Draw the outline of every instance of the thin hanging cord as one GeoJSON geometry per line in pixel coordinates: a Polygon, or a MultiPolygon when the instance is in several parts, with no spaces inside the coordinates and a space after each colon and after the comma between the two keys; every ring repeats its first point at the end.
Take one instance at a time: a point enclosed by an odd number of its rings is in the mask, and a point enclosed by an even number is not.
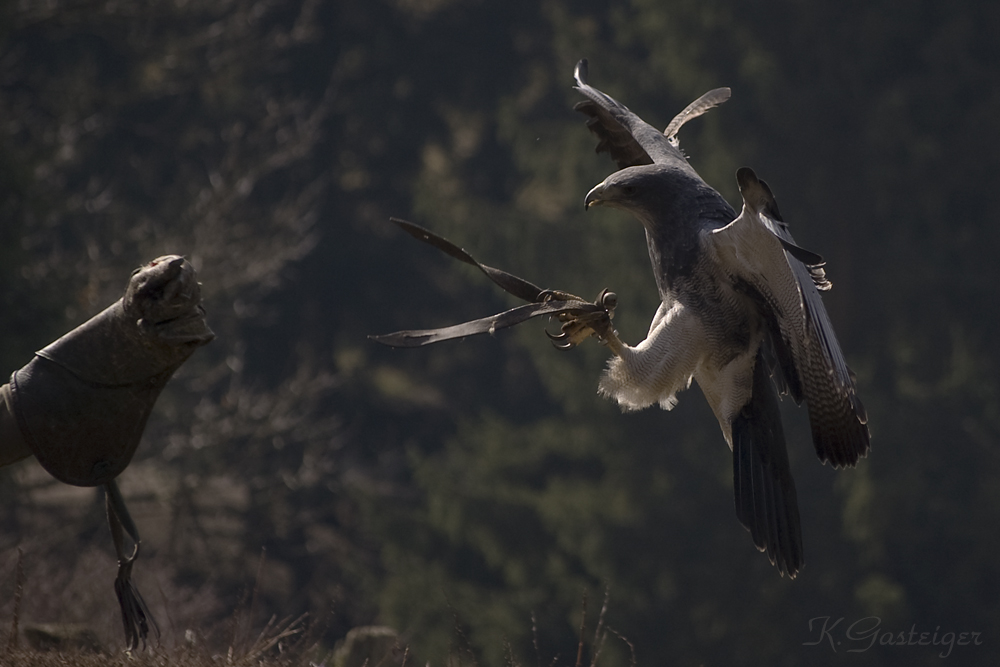
{"type": "Polygon", "coordinates": [[[113,480],[105,484],[107,514],[119,565],[115,586],[115,591],[120,605],[128,652],[138,648],[140,644],[144,647],[151,627],[158,642],[160,635],[158,626],[141,595],[131,580],[132,567],[139,554],[141,541],[136,526],[128,511],[116,482],[113,480]],[[126,532],[133,541],[134,547],[131,555],[125,554],[124,537],[126,532]]]}

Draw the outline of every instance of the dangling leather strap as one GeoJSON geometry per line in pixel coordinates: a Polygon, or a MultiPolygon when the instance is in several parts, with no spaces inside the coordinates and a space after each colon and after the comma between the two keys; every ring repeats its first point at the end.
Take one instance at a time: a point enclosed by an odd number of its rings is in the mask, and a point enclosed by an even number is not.
{"type": "Polygon", "coordinates": [[[455,259],[478,268],[494,282],[509,293],[525,301],[532,302],[539,302],[548,291],[540,288],[530,282],[499,269],[481,264],[466,251],[448,240],[414,223],[399,218],[391,217],[390,221],[415,238],[436,248],[455,259]]]}
{"type": "Polygon", "coordinates": [[[115,591],[120,605],[128,652],[134,650],[141,644],[144,648],[151,627],[158,642],[160,635],[158,625],[131,579],[132,567],[139,554],[141,541],[136,526],[125,505],[120,491],[115,481],[111,480],[105,484],[107,514],[119,565],[115,586],[115,591]],[[126,532],[135,544],[131,556],[125,554],[124,533],[126,532]]]}
{"type": "Polygon", "coordinates": [[[409,330],[380,335],[369,335],[370,339],[390,347],[416,347],[477,334],[488,333],[492,335],[495,331],[513,326],[538,316],[562,316],[587,319],[610,318],[614,307],[608,303],[590,302],[564,291],[543,289],[526,280],[502,270],[479,263],[468,252],[446,239],[416,224],[397,218],[390,218],[390,221],[418,240],[434,247],[457,260],[477,267],[496,284],[510,294],[529,303],[485,318],[446,327],[423,330],[409,330]]]}

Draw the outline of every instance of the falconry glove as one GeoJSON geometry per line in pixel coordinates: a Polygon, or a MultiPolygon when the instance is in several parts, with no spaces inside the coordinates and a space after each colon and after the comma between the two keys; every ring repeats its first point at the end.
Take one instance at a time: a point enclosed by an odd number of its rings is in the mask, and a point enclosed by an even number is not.
{"type": "Polygon", "coordinates": [[[135,648],[155,624],[130,580],[131,567],[139,549],[139,537],[114,480],[128,466],[135,452],[156,399],[175,371],[201,346],[214,339],[214,333],[208,328],[194,267],[182,257],[173,255],[159,258],[133,272],[122,299],[38,352],[28,364],[12,374],[9,384],[0,388],[0,433],[4,464],[31,453],[54,478],[75,486],[105,486],[108,514],[119,560],[117,588],[129,649],[135,648]],[[126,556],[123,544],[123,527],[135,543],[133,555],[126,556]]]}

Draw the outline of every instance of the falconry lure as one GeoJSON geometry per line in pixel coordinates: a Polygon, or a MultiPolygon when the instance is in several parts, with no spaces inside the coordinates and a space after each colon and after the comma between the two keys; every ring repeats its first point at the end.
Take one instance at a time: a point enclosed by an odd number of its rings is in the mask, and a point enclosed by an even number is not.
{"type": "Polygon", "coordinates": [[[130,464],[156,400],[175,371],[200,347],[216,337],[206,324],[200,289],[193,266],[181,256],[163,256],[134,271],[122,298],[94,317],[37,352],[29,363],[12,374],[9,383],[0,386],[0,467],[33,455],[52,476],[68,485],[104,487],[107,513],[119,566],[115,587],[129,651],[145,642],[150,631],[158,634],[156,623],[130,578],[140,550],[140,537],[115,480],[130,464]],[[131,555],[125,550],[125,533],[134,541],[131,555]]]}

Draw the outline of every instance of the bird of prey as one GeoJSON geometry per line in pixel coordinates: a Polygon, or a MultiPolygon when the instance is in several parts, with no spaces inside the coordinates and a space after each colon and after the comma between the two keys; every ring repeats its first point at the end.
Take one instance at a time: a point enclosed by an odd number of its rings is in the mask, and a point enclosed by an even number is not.
{"type": "Polygon", "coordinates": [[[677,402],[676,394],[696,380],[707,399],[732,450],[736,513],[757,546],[782,573],[794,578],[804,563],[798,506],[778,406],[778,391],[807,404],[814,447],[820,460],[837,468],[855,465],[870,449],[866,412],[857,395],[854,376],[846,363],[818,291],[830,289],[820,256],[796,246],[768,185],[745,166],[736,173],[744,204],[739,216],[720,194],[704,182],[679,149],[676,133],[683,124],[729,98],[729,89],[715,89],[690,105],[662,132],[644,122],[629,109],[587,83],[587,62],[583,59],[575,69],[576,89],[587,98],[574,107],[588,116],[587,127],[599,138],[597,152],[607,152],[620,168],[586,194],[585,207],[608,206],[628,211],[642,223],[661,302],[644,340],[634,347],[621,342],[608,319],[598,322],[563,316],[562,333],[553,337],[560,347],[572,347],[590,336],[597,336],[614,354],[599,384],[600,393],[617,401],[627,411],[658,404],[669,411],[677,402]]]}

